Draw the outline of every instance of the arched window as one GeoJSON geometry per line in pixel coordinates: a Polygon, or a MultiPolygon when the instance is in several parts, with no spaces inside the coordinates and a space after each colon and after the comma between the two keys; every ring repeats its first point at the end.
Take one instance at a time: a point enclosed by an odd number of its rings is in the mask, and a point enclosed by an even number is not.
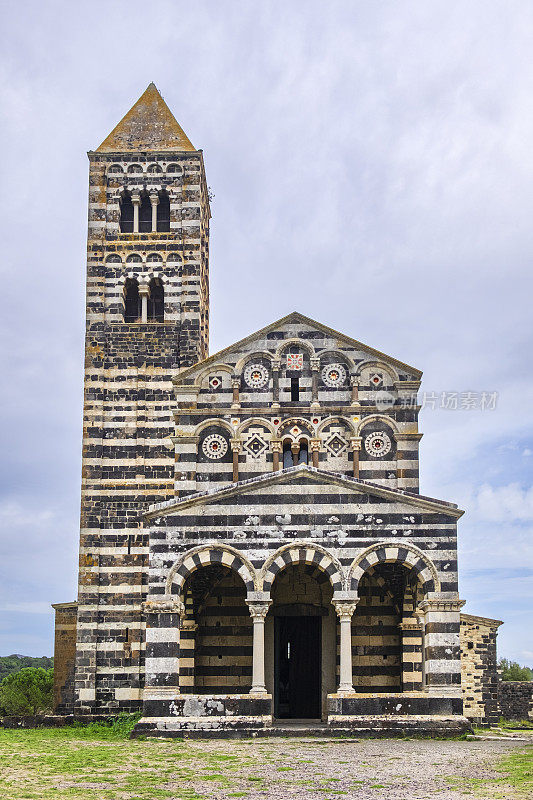
{"type": "Polygon", "coordinates": [[[291,440],[285,440],[283,444],[283,470],[294,466],[293,457],[291,446],[291,440]]]}
{"type": "Polygon", "coordinates": [[[139,212],[139,232],[152,232],[152,207],[150,199],[146,191],[141,194],[141,202],[139,212]]]}
{"type": "Polygon", "coordinates": [[[305,439],[300,439],[300,446],[298,462],[300,464],[308,464],[309,456],[308,441],[305,439]]]}
{"type": "Polygon", "coordinates": [[[121,232],[133,232],[134,210],[130,192],[125,191],[122,197],[120,207],[120,228],[121,232]]]}
{"type": "Polygon", "coordinates": [[[148,321],[163,322],[164,320],[164,290],[162,282],[159,278],[153,278],[149,283],[150,292],[148,300],[148,321]]]}
{"type": "Polygon", "coordinates": [[[136,322],[141,316],[141,310],[138,284],[137,280],[128,278],[125,285],[124,302],[124,319],[126,323],[136,322]]]}
{"type": "Polygon", "coordinates": [[[157,232],[166,232],[170,231],[170,205],[169,196],[166,190],[162,190],[159,194],[159,201],[157,209],[157,232]]]}

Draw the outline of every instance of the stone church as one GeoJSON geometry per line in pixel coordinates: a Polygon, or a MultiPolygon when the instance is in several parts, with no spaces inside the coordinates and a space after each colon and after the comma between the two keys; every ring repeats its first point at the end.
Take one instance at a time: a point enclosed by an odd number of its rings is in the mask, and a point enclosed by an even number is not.
{"type": "Polygon", "coordinates": [[[264,735],[305,726],[329,731],[457,733],[466,729],[469,720],[488,721],[496,715],[496,633],[500,621],[462,614],[457,571],[457,523],[463,512],[455,504],[419,494],[418,369],[295,311],[213,355],[208,354],[210,197],[203,160],[152,83],[96,151],[90,152],[85,366],[79,579],[78,602],[56,604],[56,707],[59,712],[78,716],[143,711],[135,732],[151,735],[264,735]]]}

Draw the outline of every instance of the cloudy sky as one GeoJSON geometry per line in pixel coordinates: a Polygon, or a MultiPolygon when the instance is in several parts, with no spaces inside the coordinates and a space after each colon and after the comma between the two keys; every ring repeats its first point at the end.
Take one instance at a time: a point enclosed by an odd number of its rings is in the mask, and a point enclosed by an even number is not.
{"type": "Polygon", "coordinates": [[[204,150],[209,183],[214,193],[211,245],[211,352],[296,309],[423,370],[422,493],[459,503],[467,512],[460,523],[461,592],[470,613],[501,618],[499,654],[533,665],[533,399],[532,376],[533,145],[533,3],[508,0],[401,0],[245,0],[52,2],[3,0],[0,67],[2,110],[2,233],[0,334],[2,458],[0,477],[0,653],[52,654],[53,622],[50,603],[75,599],[79,503],[87,174],[86,150],[95,149],[153,79],[195,146],[204,150]]]}

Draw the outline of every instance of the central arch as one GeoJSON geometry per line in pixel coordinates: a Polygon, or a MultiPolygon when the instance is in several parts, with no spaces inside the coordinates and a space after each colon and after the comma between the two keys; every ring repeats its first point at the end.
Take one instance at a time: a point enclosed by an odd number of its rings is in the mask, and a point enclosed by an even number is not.
{"type": "Polygon", "coordinates": [[[343,590],[344,580],[344,570],[339,560],[321,546],[315,543],[303,541],[295,541],[280,548],[267,559],[259,575],[260,586],[264,592],[270,592],[274,580],[277,574],[291,564],[308,564],[316,567],[327,574],[334,592],[343,590]]]}

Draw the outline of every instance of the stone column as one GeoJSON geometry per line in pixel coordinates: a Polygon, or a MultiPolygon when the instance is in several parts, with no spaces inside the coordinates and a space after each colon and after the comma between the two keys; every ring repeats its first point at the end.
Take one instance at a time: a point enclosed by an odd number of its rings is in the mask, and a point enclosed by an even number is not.
{"type": "Polygon", "coordinates": [[[316,408],[320,407],[318,398],[319,376],[319,372],[320,362],[319,358],[311,358],[310,362],[312,373],[312,397],[311,408],[316,408]]]}
{"type": "Polygon", "coordinates": [[[353,693],[352,639],[351,634],[351,625],[352,617],[357,605],[358,598],[349,597],[345,599],[333,599],[332,602],[336,610],[340,623],[340,680],[337,694],[348,694],[353,693]]]}
{"type": "Polygon", "coordinates": [[[280,360],[273,360],[272,363],[273,389],[273,397],[272,408],[280,408],[279,397],[279,375],[281,364],[280,360]]]}
{"type": "Polygon", "coordinates": [[[265,618],[272,601],[270,599],[267,593],[253,592],[246,600],[251,615],[253,620],[253,669],[251,694],[266,694],[265,677],[264,629],[265,618]]]}
{"type": "Polygon", "coordinates": [[[273,453],[273,471],[275,472],[279,471],[280,465],[280,455],[282,451],[282,441],[278,439],[272,439],[270,443],[271,449],[273,453]]]}
{"type": "Polygon", "coordinates": [[[157,193],[150,193],[150,199],[152,211],[152,232],[157,232],[157,209],[159,202],[159,198],[157,193]]]}
{"type": "Polygon", "coordinates": [[[175,687],[177,692],[179,687],[180,621],[184,611],[183,602],[173,597],[167,597],[143,603],[143,610],[146,616],[145,687],[175,687]]]}
{"type": "Polygon", "coordinates": [[[133,207],[134,214],[133,221],[133,232],[138,234],[139,230],[139,212],[141,200],[139,192],[132,192],[131,198],[133,207]]]}
{"type": "Polygon", "coordinates": [[[146,323],[148,320],[147,312],[148,314],[148,299],[150,290],[148,284],[139,284],[139,294],[141,298],[141,322],[146,323]]]}
{"type": "Polygon", "coordinates": [[[314,438],[310,440],[310,444],[312,455],[312,466],[318,469],[319,463],[319,453],[321,444],[321,440],[318,438],[314,438]]]}
{"type": "Polygon", "coordinates": [[[351,401],[352,406],[358,406],[360,405],[358,396],[359,380],[357,377],[353,376],[350,378],[351,390],[352,388],[351,401]]]}
{"type": "Polygon", "coordinates": [[[359,457],[361,446],[362,441],[361,437],[351,437],[350,440],[353,456],[353,477],[357,479],[359,478],[359,457]]]}
{"type": "Polygon", "coordinates": [[[424,622],[424,646],[425,682],[429,692],[435,694],[451,694],[461,696],[460,628],[460,610],[465,602],[454,592],[429,592],[416,609],[416,616],[424,622]]]}
{"type": "Polygon", "coordinates": [[[298,460],[300,448],[300,446],[299,442],[293,442],[291,445],[292,456],[293,460],[293,465],[296,466],[298,465],[298,460]]]}
{"type": "Polygon", "coordinates": [[[198,626],[193,618],[187,618],[182,620],[180,635],[179,683],[180,692],[193,692],[195,685],[195,657],[196,633],[198,626]]]}
{"type": "Polygon", "coordinates": [[[232,387],[233,395],[232,404],[232,408],[240,408],[240,378],[232,378],[232,387]]]}
{"type": "Polygon", "coordinates": [[[402,691],[421,691],[423,687],[423,663],[422,640],[422,624],[413,618],[406,618],[398,625],[402,632],[402,691]]]}
{"type": "Polygon", "coordinates": [[[241,451],[242,444],[241,440],[237,439],[231,439],[230,443],[232,451],[233,459],[233,476],[232,478],[233,482],[238,482],[239,478],[239,455],[241,451]]]}

